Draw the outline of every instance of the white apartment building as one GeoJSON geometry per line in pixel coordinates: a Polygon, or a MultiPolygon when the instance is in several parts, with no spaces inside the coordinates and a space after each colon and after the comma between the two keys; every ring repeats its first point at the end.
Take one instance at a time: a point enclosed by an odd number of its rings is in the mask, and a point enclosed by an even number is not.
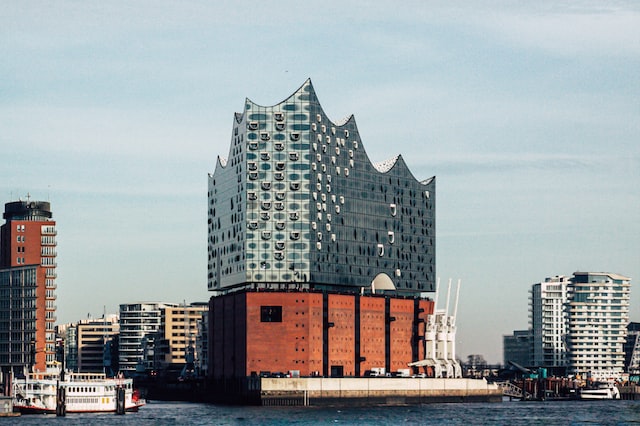
{"type": "Polygon", "coordinates": [[[162,315],[164,307],[178,307],[178,304],[155,303],[135,303],[131,304],[120,304],[119,367],[121,371],[132,373],[140,363],[145,369],[150,368],[154,365],[154,341],[158,334],[162,323],[162,315]]]}
{"type": "Polygon", "coordinates": [[[549,367],[565,367],[567,363],[566,353],[567,319],[565,309],[567,298],[567,288],[571,278],[561,275],[550,278],[546,278],[544,282],[533,284],[529,298],[529,318],[532,335],[532,361],[534,366],[549,367]]]}
{"type": "Polygon", "coordinates": [[[625,355],[623,347],[625,343],[629,318],[630,278],[618,274],[594,272],[575,272],[568,289],[567,313],[568,317],[568,361],[571,373],[596,380],[618,377],[624,370],[625,355]]]}

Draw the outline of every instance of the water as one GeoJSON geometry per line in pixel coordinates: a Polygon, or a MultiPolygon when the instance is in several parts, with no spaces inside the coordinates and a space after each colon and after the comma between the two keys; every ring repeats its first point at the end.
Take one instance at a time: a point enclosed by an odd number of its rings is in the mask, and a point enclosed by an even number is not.
{"type": "Polygon", "coordinates": [[[129,413],[124,416],[117,416],[113,414],[69,414],[65,419],[52,416],[35,415],[16,418],[0,418],[0,425],[30,425],[55,424],[92,426],[109,425],[324,425],[394,425],[398,424],[419,425],[630,425],[640,425],[640,401],[619,401],[607,401],[521,402],[433,404],[416,406],[355,408],[277,407],[233,407],[191,403],[165,402],[153,402],[145,406],[137,413],[129,413]]]}

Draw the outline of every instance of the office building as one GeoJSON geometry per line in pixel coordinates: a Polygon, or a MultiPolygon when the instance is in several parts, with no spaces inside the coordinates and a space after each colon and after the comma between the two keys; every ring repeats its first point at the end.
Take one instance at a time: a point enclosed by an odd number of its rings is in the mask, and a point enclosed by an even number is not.
{"type": "Polygon", "coordinates": [[[435,291],[435,177],[416,181],[401,156],[373,164],[366,153],[353,115],[340,122],[330,121],[320,104],[309,79],[295,93],[275,106],[262,106],[246,99],[242,112],[234,115],[229,157],[218,159],[215,170],[208,181],[208,289],[213,292],[209,315],[209,375],[215,378],[248,376],[253,373],[294,371],[304,375],[340,376],[361,375],[374,368],[392,370],[406,367],[410,362],[424,359],[424,326],[420,326],[433,311],[433,301],[421,298],[421,293],[435,291]]]}
{"type": "Polygon", "coordinates": [[[568,321],[568,362],[572,373],[582,376],[600,380],[619,377],[624,370],[625,353],[623,348],[626,338],[629,319],[630,278],[615,273],[587,272],[575,272],[568,288],[568,303],[567,307],[568,321]]]}
{"type": "Polygon", "coordinates": [[[570,280],[569,276],[557,276],[546,278],[544,282],[534,284],[530,290],[529,303],[529,316],[532,339],[532,357],[531,362],[532,366],[549,368],[566,367],[566,356],[567,320],[565,308],[567,301],[567,290],[570,280]]]}
{"type": "Polygon", "coordinates": [[[503,363],[506,368],[510,363],[514,363],[522,367],[528,367],[532,365],[532,353],[531,349],[532,345],[532,338],[530,330],[514,330],[513,335],[503,335],[503,363]]]}
{"type": "Polygon", "coordinates": [[[27,370],[44,371],[55,366],[56,345],[55,336],[56,304],[56,229],[49,202],[35,201],[27,200],[6,203],[3,217],[6,221],[0,228],[0,367],[4,373],[10,371],[19,374],[27,370]]]}
{"type": "Polygon", "coordinates": [[[627,338],[624,346],[625,358],[625,371],[631,374],[640,375],[640,323],[636,322],[630,322],[627,327],[627,338]]]}

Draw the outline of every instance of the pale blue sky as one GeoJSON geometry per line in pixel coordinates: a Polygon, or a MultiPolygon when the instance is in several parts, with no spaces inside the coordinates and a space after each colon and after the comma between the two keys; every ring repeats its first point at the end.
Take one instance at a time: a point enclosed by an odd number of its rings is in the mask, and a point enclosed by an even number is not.
{"type": "Polygon", "coordinates": [[[50,201],[58,227],[58,316],[60,323],[117,311],[117,304],[145,300],[175,302],[206,301],[206,212],[207,174],[214,169],[217,155],[227,156],[234,112],[242,110],[245,96],[262,105],[278,104],[310,77],[325,111],[335,122],[354,113],[365,148],[375,162],[401,153],[418,180],[437,175],[437,276],[462,280],[458,324],[458,354],[481,353],[491,362],[502,362],[502,335],[528,326],[528,288],[546,277],[578,270],[617,272],[633,278],[631,320],[640,321],[639,297],[633,288],[640,282],[640,7],[637,2],[395,2],[199,1],[153,1],[5,1],[0,9],[0,203],[30,195],[50,201]]]}

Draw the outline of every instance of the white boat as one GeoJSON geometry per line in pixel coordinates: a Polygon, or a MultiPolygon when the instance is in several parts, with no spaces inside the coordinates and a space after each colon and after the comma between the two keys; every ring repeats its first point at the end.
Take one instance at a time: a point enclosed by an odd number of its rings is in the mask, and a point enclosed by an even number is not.
{"type": "Polygon", "coordinates": [[[24,414],[33,413],[56,413],[58,397],[58,389],[64,389],[65,413],[83,413],[116,412],[117,404],[117,389],[124,389],[124,411],[136,411],[146,403],[133,388],[133,379],[119,378],[107,378],[104,374],[88,373],[66,373],[61,381],[59,373],[29,373],[23,378],[18,378],[13,380],[13,408],[24,414]]]}
{"type": "Polygon", "coordinates": [[[605,400],[620,399],[620,393],[617,387],[612,383],[597,383],[592,386],[580,389],[578,394],[580,399],[585,400],[605,400]]]}

